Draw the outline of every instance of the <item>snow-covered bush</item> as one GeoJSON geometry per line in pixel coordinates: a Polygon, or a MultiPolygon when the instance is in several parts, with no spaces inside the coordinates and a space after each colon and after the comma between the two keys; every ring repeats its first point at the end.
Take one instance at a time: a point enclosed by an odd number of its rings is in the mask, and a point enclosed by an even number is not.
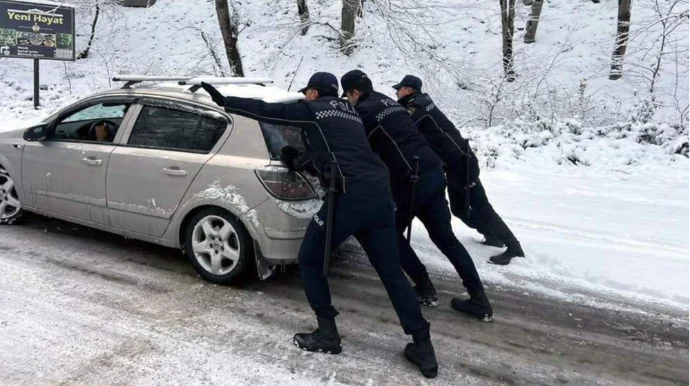
{"type": "Polygon", "coordinates": [[[628,166],[644,163],[647,157],[672,159],[671,155],[678,154],[688,157],[688,130],[676,125],[652,123],[640,118],[635,122],[628,122],[598,127],[585,127],[578,120],[568,119],[551,124],[544,121],[533,122],[518,120],[488,128],[464,128],[460,130],[471,139],[472,146],[484,166],[493,167],[500,161],[511,162],[536,153],[558,164],[571,164],[579,166],[628,166]]]}

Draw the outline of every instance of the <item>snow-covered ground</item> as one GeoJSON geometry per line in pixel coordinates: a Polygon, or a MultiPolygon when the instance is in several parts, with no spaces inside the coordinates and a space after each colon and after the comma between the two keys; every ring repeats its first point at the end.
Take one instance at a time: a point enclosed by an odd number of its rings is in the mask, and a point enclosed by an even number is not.
{"type": "MultiPolygon", "coordinates": [[[[688,273],[690,266],[688,243],[688,165],[686,161],[655,172],[632,174],[613,172],[606,174],[592,175],[585,170],[574,170],[567,173],[540,170],[536,164],[485,172],[482,179],[494,207],[521,241],[527,255],[527,259],[515,259],[508,267],[497,267],[487,263],[488,257],[501,251],[476,244],[482,238],[454,218],[454,227],[473,257],[484,280],[501,285],[524,287],[526,292],[534,291],[576,301],[605,305],[605,300],[573,294],[573,288],[579,288],[591,293],[627,297],[688,309],[688,273]]],[[[422,258],[442,269],[452,271],[452,267],[429,241],[422,225],[417,224],[415,246],[422,258]]]]}
{"type": "Polygon", "coordinates": [[[651,314],[595,308],[578,302],[566,302],[510,288],[488,288],[496,319],[491,325],[458,314],[447,305],[461,290],[456,276],[432,274],[442,305],[425,309],[440,367],[438,378],[426,381],[401,353],[409,338],[404,335],[380,281],[361,250],[346,244],[334,258],[329,277],[335,306],[341,311],[337,324],[345,346],[340,356],[304,352],[292,345],[293,333],[312,330],[315,322],[304,296],[298,270],[289,269],[266,281],[252,281],[242,286],[216,286],[202,280],[179,252],[44,218],[34,216],[26,225],[6,227],[0,233],[0,364],[3,385],[253,385],[429,385],[526,386],[564,384],[575,385],[668,386],[688,383],[688,342],[687,313],[675,310],[664,310],[651,314]]]}
{"type": "MultiPolygon", "coordinates": [[[[569,291],[574,288],[688,309],[688,158],[671,154],[688,136],[678,127],[688,115],[677,112],[688,104],[688,56],[683,45],[670,47],[672,54],[664,55],[655,98],[662,103],[653,110],[643,108],[651,96],[643,74],[658,49],[659,26],[648,0],[636,2],[624,79],[610,82],[607,70],[615,34],[616,2],[546,2],[535,45],[520,42],[529,9],[518,2],[516,45],[517,81],[512,85],[501,84],[499,17],[496,0],[479,0],[462,6],[447,0],[434,0],[416,8],[411,0],[392,2],[410,10],[396,19],[376,2],[366,2],[365,17],[358,22],[359,47],[350,58],[338,52],[337,35],[324,23],[339,26],[340,3],[321,0],[310,1],[312,24],[309,34],[300,37],[294,0],[245,0],[239,8],[243,28],[239,43],[247,76],[273,76],[278,86],[287,87],[294,75],[293,91],[316,70],[329,70],[339,75],[355,67],[368,72],[380,90],[393,95],[389,86],[409,72],[423,76],[428,90],[472,142],[484,166],[482,177],[492,203],[521,240],[528,256],[502,268],[486,264],[487,257],[500,251],[475,244],[480,238],[455,219],[455,229],[470,250],[484,279],[493,285],[516,286],[560,297],[601,303],[605,300],[580,299],[569,291]],[[651,145],[640,139],[651,132],[664,140],[663,146],[651,145]],[[421,44],[412,46],[408,36],[415,36],[421,44]],[[652,113],[648,123],[638,121],[648,113],[652,113]],[[492,126],[486,128],[493,103],[492,126]],[[409,23],[413,16],[423,23],[409,23]]],[[[221,69],[216,67],[200,34],[203,30],[216,52],[223,56],[213,1],[196,2],[192,8],[187,0],[159,0],[151,10],[104,7],[90,58],[72,63],[41,62],[42,109],[33,111],[31,97],[31,61],[0,58],[0,131],[28,126],[64,104],[95,91],[118,86],[109,79],[116,73],[219,75],[221,69]]],[[[415,245],[423,258],[445,273],[452,270],[418,225],[415,231],[415,245]]],[[[91,23],[88,8],[78,8],[78,46],[84,47],[91,23]]],[[[687,38],[687,23],[677,28],[673,39],[687,38]]],[[[687,2],[681,2],[677,12],[687,9],[687,2]]]]}

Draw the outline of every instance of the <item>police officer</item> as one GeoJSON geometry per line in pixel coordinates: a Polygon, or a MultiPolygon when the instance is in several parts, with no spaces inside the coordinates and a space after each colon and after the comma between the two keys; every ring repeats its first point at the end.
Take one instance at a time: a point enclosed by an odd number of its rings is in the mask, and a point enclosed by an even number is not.
{"type": "Polygon", "coordinates": [[[418,129],[445,164],[449,196],[453,213],[469,226],[485,236],[485,244],[498,247],[508,246],[503,253],[490,258],[491,264],[508,265],[513,257],[524,257],[524,253],[519,242],[491,205],[479,177],[479,168],[477,159],[469,145],[469,141],[465,140],[449,119],[441,111],[426,93],[421,93],[422,81],[417,77],[407,74],[401,82],[393,86],[400,104],[407,108],[418,129]]]}
{"type": "Polygon", "coordinates": [[[380,155],[390,172],[392,193],[397,205],[396,216],[403,269],[415,283],[418,297],[423,304],[433,306],[437,305],[436,293],[427,271],[403,236],[403,231],[410,225],[412,217],[418,217],[426,228],[431,239],[454,266],[470,296],[470,300],[453,299],[451,304],[456,310],[476,317],[485,322],[493,321],[493,312],[474,264],[467,251],[454,235],[451,225],[451,216],[445,196],[445,177],[441,166],[442,162],[419,133],[406,110],[395,101],[380,93],[374,91],[370,80],[365,73],[354,69],[340,78],[344,93],[362,118],[367,135],[374,151],[380,155]],[[411,193],[414,189],[414,199],[411,193]]]}
{"type": "Polygon", "coordinates": [[[284,149],[282,158],[291,167],[301,169],[309,164],[316,170],[323,186],[329,186],[331,168],[337,168],[338,190],[335,200],[333,218],[328,218],[326,205],[314,216],[307,229],[298,257],[305,292],[310,305],[317,315],[318,327],[313,333],[299,333],[294,336],[294,343],[304,350],[337,354],[341,352],[341,341],[334,318],[339,314],[332,305],[327,277],[323,276],[326,222],[333,221],[332,245],[333,249],[352,235],[359,241],[384,285],[406,334],[413,336],[414,343],[407,344],[405,356],[419,367],[425,377],[436,377],[438,366],[429,333],[429,324],[424,318],[414,292],[401,269],[395,224],[394,206],[390,192],[388,171],[377,155],[373,153],[365,135],[361,119],[349,103],[338,98],[338,81],[333,74],[321,72],[313,75],[303,90],[305,100],[292,104],[268,103],[253,99],[223,96],[211,86],[202,83],[202,87],[228,112],[271,123],[301,127],[309,145],[308,160],[304,161],[294,149],[284,149]]]}

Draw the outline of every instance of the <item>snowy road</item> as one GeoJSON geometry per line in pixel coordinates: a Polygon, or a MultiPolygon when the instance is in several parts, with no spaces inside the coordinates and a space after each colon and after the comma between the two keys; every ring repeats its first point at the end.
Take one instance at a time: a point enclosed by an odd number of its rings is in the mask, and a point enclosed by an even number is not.
{"type": "Polygon", "coordinates": [[[3,385],[94,384],[147,385],[170,384],[199,385],[261,385],[354,384],[358,385],[457,384],[491,385],[496,384],[542,385],[567,384],[671,385],[688,383],[688,336],[687,313],[669,308],[647,308],[647,312],[626,311],[635,307],[623,300],[609,299],[618,311],[605,310],[538,297],[506,286],[490,286],[497,321],[492,325],[482,324],[454,313],[447,304],[460,287],[452,276],[441,274],[434,278],[440,290],[442,307],[424,310],[430,322],[441,367],[439,378],[428,382],[403,360],[401,351],[406,341],[381,286],[357,248],[346,244],[332,268],[331,283],[340,312],[339,325],[345,344],[343,355],[331,356],[303,353],[291,345],[292,333],[311,329],[313,321],[295,272],[287,272],[267,282],[254,282],[241,289],[214,286],[200,280],[178,252],[43,218],[33,218],[22,227],[3,227],[0,236],[0,372],[3,385]]]}

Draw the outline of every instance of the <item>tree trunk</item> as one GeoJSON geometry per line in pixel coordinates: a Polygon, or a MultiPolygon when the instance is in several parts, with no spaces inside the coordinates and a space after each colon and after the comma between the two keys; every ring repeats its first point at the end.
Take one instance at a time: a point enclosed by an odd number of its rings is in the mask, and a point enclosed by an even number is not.
{"type": "Polygon", "coordinates": [[[626,52],[629,35],[631,12],[631,0],[618,0],[618,12],[617,33],[616,42],[613,53],[609,79],[614,80],[620,79],[622,76],[622,70],[624,57],[626,52]]]}
{"type": "Polygon", "coordinates": [[[531,13],[530,18],[527,22],[526,27],[526,33],[524,39],[524,43],[534,43],[536,35],[538,25],[544,2],[544,0],[534,0],[531,5],[531,13]]]}
{"type": "Polygon", "coordinates": [[[302,30],[301,33],[303,36],[307,34],[309,27],[309,17],[310,19],[309,11],[306,0],[297,0],[298,12],[300,17],[300,21],[302,26],[302,30]]]}
{"type": "Polygon", "coordinates": [[[503,64],[507,82],[511,82],[515,80],[515,74],[513,68],[513,42],[514,30],[515,8],[515,0],[499,0],[501,8],[501,14],[503,46],[503,64]]]}
{"type": "Polygon", "coordinates": [[[341,51],[346,55],[350,55],[354,49],[352,41],[355,33],[355,21],[357,9],[361,6],[360,0],[342,0],[342,7],[341,36],[340,40],[341,46],[341,51]]]}
{"type": "Polygon", "coordinates": [[[359,5],[358,3],[357,17],[363,18],[363,10],[364,4],[366,0],[362,0],[358,1],[359,5]]]}
{"type": "Polygon", "coordinates": [[[228,0],[215,0],[216,7],[219,24],[224,42],[226,53],[230,66],[231,70],[235,76],[243,77],[244,75],[241,58],[237,47],[238,37],[238,32],[236,14],[234,13],[235,18],[231,19],[230,11],[228,4],[228,0]]]}
{"type": "Polygon", "coordinates": [[[92,45],[95,35],[96,28],[99,17],[100,11],[100,7],[98,3],[95,6],[95,15],[92,24],[91,28],[91,32],[86,48],[77,55],[77,59],[83,59],[88,57],[90,49],[92,45]]]}

